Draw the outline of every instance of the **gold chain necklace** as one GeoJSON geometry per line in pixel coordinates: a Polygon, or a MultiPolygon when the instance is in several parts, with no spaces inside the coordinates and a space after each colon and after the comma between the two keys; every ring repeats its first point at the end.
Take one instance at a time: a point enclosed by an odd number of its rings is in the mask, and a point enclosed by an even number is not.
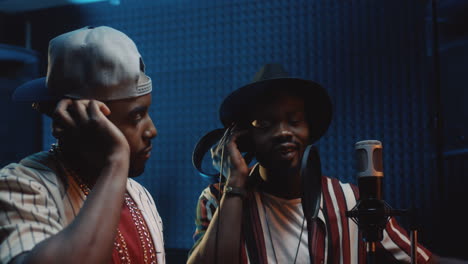
{"type": "Polygon", "coordinates": [[[128,194],[125,194],[125,201],[131,213],[134,224],[135,223],[143,251],[144,263],[157,264],[153,243],[144,219],[140,210],[135,203],[128,194]]]}
{"type": "MultiPolygon", "coordinates": [[[[153,243],[144,219],[140,210],[130,196],[126,192],[124,195],[126,205],[129,209],[134,223],[137,229],[139,235],[139,239],[143,250],[144,263],[157,264],[153,243]],[[149,249],[147,251],[146,245],[149,249]]],[[[87,196],[88,196],[91,190],[87,184],[72,170],[66,167],[62,160],[60,147],[56,144],[52,144],[51,149],[48,151],[53,154],[56,160],[66,175],[70,175],[77,184],[82,192],[87,196]]],[[[128,248],[123,235],[117,227],[117,235],[114,241],[114,246],[117,251],[122,264],[130,264],[131,262],[128,248]]]]}

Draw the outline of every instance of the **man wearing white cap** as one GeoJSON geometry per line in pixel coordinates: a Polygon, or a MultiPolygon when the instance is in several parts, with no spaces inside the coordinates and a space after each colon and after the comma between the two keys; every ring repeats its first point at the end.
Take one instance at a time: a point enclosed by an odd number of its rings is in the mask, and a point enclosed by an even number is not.
{"type": "Polygon", "coordinates": [[[152,149],[151,141],[158,133],[148,113],[151,102],[152,81],[144,72],[144,64],[135,44],[129,37],[113,28],[103,27],[87,27],[63,34],[51,40],[49,46],[47,77],[31,81],[17,88],[13,96],[14,101],[33,101],[36,109],[53,118],[53,134],[57,141],[48,152],[41,152],[27,157],[18,163],[8,165],[0,171],[0,263],[165,263],[162,223],[154,202],[147,190],[129,177],[136,177],[143,172],[152,149]]]}

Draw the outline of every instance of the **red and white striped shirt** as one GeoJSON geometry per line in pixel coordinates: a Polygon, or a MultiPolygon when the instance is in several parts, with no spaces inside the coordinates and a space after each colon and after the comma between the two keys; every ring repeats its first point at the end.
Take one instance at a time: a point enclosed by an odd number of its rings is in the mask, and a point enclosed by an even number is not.
{"type": "MultiPolygon", "coordinates": [[[[365,244],[360,235],[358,227],[345,213],[354,207],[358,199],[358,188],[353,184],[343,183],[336,179],[322,176],[322,188],[321,205],[318,219],[314,225],[314,229],[305,230],[303,236],[308,233],[311,245],[300,245],[300,249],[309,251],[298,253],[303,255],[311,253],[314,263],[338,263],[349,264],[366,262],[365,244]]],[[[243,255],[243,263],[273,263],[271,249],[271,241],[268,241],[268,228],[274,228],[274,226],[265,226],[265,221],[261,218],[265,217],[262,201],[258,198],[261,194],[255,187],[249,194],[244,204],[244,216],[243,221],[244,231],[242,235],[245,239],[242,246],[246,249],[243,255]],[[249,241],[249,235],[253,237],[249,241]]],[[[391,218],[385,228],[383,240],[377,244],[378,263],[410,263],[411,259],[410,255],[411,247],[407,232],[396,223],[395,218],[391,218]]],[[[197,208],[196,227],[194,238],[196,242],[194,248],[201,241],[219,204],[219,184],[213,184],[206,188],[200,196],[197,208]]],[[[428,263],[432,255],[427,249],[419,245],[417,251],[418,263],[428,263]]],[[[277,245],[279,241],[275,241],[276,247],[292,247],[297,248],[299,244],[285,245],[277,245]]],[[[292,224],[300,225],[300,221],[296,221],[292,224]]],[[[308,243],[306,238],[300,243],[308,243]]],[[[293,258],[287,263],[294,263],[293,258]]]]}

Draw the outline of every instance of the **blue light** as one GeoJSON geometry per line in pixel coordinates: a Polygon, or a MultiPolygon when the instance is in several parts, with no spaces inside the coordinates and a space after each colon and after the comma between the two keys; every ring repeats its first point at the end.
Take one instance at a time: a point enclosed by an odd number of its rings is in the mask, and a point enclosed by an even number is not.
{"type": "Polygon", "coordinates": [[[118,5],[120,4],[120,0],[67,0],[71,3],[76,4],[84,4],[98,2],[107,1],[111,4],[114,5],[118,5]]]}

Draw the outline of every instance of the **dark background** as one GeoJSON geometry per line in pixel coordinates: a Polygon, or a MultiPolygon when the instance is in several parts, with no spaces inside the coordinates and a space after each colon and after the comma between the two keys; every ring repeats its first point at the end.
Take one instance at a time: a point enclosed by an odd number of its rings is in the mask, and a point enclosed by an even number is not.
{"type": "MultiPolygon", "coordinates": [[[[292,76],[315,80],[325,86],[332,97],[335,114],[330,129],[318,144],[325,174],[347,182],[356,182],[354,167],[354,142],[366,139],[379,139],[384,146],[385,200],[395,208],[416,208],[417,223],[420,227],[420,242],[437,254],[468,259],[468,228],[465,221],[466,205],[468,130],[467,120],[468,36],[467,1],[443,0],[433,10],[433,2],[428,0],[279,0],[259,1],[121,0],[119,5],[104,2],[76,5],[66,4],[67,0],[50,1],[59,5],[46,8],[28,10],[26,3],[21,11],[11,12],[6,7],[11,0],[0,0],[0,75],[0,166],[18,160],[28,154],[48,148],[53,139],[50,135],[50,120],[35,113],[28,105],[11,103],[9,97],[15,87],[26,80],[46,73],[48,41],[59,34],[88,25],[108,25],[125,32],[137,43],[153,82],[153,103],[151,114],[160,133],[154,141],[154,151],[144,175],[137,179],[153,194],[164,223],[168,263],[184,263],[186,251],[191,247],[197,198],[207,183],[196,173],[191,164],[191,152],[198,139],[208,131],[221,126],[216,114],[221,101],[231,91],[249,82],[263,64],[273,62],[282,63],[292,76]]],[[[408,229],[409,221],[405,216],[398,220],[408,229]]]]}

